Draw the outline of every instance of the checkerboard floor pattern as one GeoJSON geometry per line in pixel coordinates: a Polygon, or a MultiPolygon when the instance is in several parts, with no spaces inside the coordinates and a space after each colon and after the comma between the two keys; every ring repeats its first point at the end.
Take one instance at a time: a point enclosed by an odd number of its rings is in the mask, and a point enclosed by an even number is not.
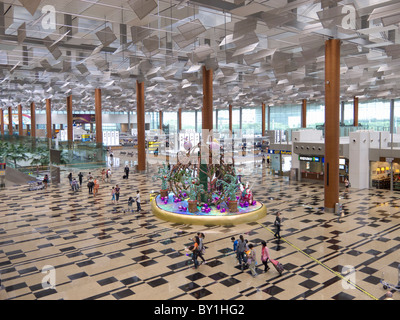
{"type": "MultiPolygon", "coordinates": [[[[128,180],[122,180],[124,163],[121,159],[121,167],[113,168],[114,174],[111,183],[101,183],[100,192],[96,197],[89,195],[85,183],[80,191],[74,193],[70,190],[66,176],[70,171],[63,172],[62,184],[37,191],[28,191],[27,186],[14,186],[0,192],[0,299],[32,300],[37,299],[127,299],[198,300],[245,299],[258,300],[271,299],[288,300],[292,299],[323,300],[369,300],[373,297],[383,300],[385,292],[380,282],[383,273],[386,281],[397,284],[400,246],[400,224],[399,193],[380,190],[352,190],[348,193],[340,192],[345,215],[340,221],[334,215],[323,212],[323,185],[289,181],[285,178],[272,176],[267,168],[258,168],[251,178],[255,198],[265,203],[268,209],[268,216],[256,222],[235,226],[203,226],[181,225],[160,220],[151,214],[149,200],[142,205],[143,213],[128,212],[127,199],[140,189],[143,199],[149,199],[150,191],[159,189],[159,182],[151,179],[155,171],[145,174],[131,173],[128,180]],[[241,270],[233,253],[231,237],[241,235],[255,245],[258,258],[258,276],[252,277],[249,269],[241,270]],[[194,269],[184,249],[191,243],[190,237],[200,231],[205,233],[206,263],[194,269]],[[285,265],[285,272],[280,276],[273,267],[265,274],[260,260],[262,239],[267,241],[271,256],[285,265]],[[283,214],[282,240],[274,239],[272,231],[275,214],[278,210],[283,214]],[[55,288],[44,288],[42,284],[48,266],[55,268],[55,288]],[[121,188],[120,202],[114,206],[111,202],[110,190],[117,183],[121,188]],[[347,265],[356,270],[349,275],[358,288],[344,283],[342,272],[347,265]]],[[[400,300],[400,294],[394,292],[394,300],[400,300]]],[[[98,169],[91,172],[100,177],[98,169]]]]}

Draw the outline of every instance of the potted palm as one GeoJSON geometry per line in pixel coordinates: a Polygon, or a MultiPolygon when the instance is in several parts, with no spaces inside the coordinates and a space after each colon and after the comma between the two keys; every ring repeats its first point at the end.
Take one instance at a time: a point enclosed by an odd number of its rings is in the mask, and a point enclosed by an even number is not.
{"type": "Polygon", "coordinates": [[[199,194],[203,192],[203,185],[199,185],[196,179],[191,179],[190,182],[190,186],[188,192],[189,197],[188,204],[188,209],[190,213],[194,213],[198,211],[197,207],[198,199],[199,194]]]}
{"type": "Polygon", "coordinates": [[[236,197],[236,193],[238,189],[239,185],[236,175],[232,175],[226,174],[224,178],[228,180],[229,181],[230,179],[230,183],[224,180],[218,180],[217,182],[217,186],[218,186],[222,185],[225,191],[225,199],[229,209],[229,212],[237,212],[238,210],[238,202],[236,197]]]}
{"type": "Polygon", "coordinates": [[[168,182],[170,178],[170,170],[169,170],[167,165],[164,163],[162,168],[159,168],[158,173],[158,175],[154,176],[153,180],[156,179],[160,179],[161,181],[161,185],[160,196],[163,197],[168,197],[169,193],[168,186],[168,182]]]}

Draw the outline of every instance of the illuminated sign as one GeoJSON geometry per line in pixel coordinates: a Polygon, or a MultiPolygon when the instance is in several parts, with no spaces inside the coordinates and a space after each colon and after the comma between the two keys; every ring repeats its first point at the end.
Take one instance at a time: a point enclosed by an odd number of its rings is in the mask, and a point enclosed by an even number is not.
{"type": "Polygon", "coordinates": [[[275,150],[268,150],[268,153],[273,154],[289,155],[292,155],[292,152],[291,151],[275,150]]]}
{"type": "Polygon", "coordinates": [[[324,158],[318,157],[303,156],[299,156],[299,160],[301,161],[314,162],[321,162],[321,159],[324,164],[324,158]]]}

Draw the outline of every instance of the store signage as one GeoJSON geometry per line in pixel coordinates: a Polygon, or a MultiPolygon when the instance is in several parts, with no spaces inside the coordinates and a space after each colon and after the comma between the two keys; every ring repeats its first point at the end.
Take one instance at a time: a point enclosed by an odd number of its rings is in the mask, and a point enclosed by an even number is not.
{"type": "Polygon", "coordinates": [[[288,155],[292,155],[292,152],[291,151],[275,150],[268,150],[268,153],[271,154],[275,154],[288,155]]]}
{"type": "MultiPolygon", "coordinates": [[[[301,161],[314,162],[321,162],[321,157],[317,157],[303,156],[299,156],[299,160],[301,161]]],[[[325,158],[322,158],[322,162],[324,162],[323,159],[325,158]]]]}
{"type": "Polygon", "coordinates": [[[314,157],[313,159],[313,157],[299,156],[299,160],[302,161],[306,161],[313,162],[314,157]]]}

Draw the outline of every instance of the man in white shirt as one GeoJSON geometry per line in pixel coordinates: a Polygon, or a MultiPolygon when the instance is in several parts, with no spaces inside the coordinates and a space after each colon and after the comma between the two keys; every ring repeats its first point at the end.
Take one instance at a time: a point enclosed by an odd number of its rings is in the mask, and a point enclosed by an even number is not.
{"type": "Polygon", "coordinates": [[[137,194],[135,200],[136,200],[137,206],[137,212],[142,211],[140,203],[141,202],[140,197],[140,192],[138,189],[137,194]]]}

